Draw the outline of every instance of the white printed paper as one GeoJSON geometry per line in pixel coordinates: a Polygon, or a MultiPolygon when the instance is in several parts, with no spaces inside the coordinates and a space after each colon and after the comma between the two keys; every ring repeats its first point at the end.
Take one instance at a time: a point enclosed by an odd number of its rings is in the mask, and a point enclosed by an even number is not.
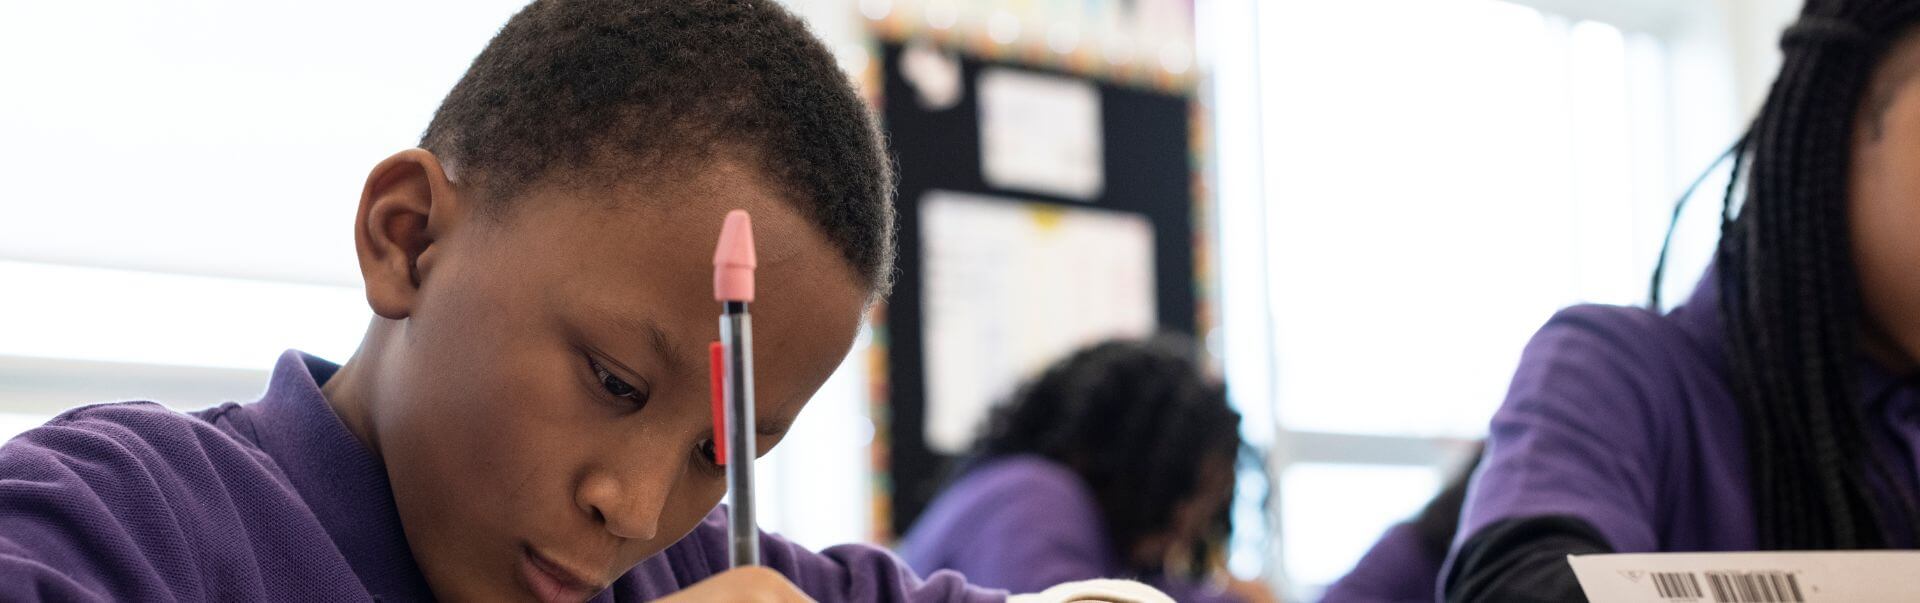
{"type": "Polygon", "coordinates": [[[954,107],[963,96],[962,71],[959,57],[951,51],[941,50],[925,39],[916,39],[906,45],[902,52],[899,67],[902,77],[914,90],[922,108],[928,111],[942,111],[954,107]]]}
{"type": "Polygon", "coordinates": [[[930,449],[945,453],[964,453],[992,405],[1004,400],[1018,383],[1079,347],[1108,338],[1147,336],[1156,329],[1154,239],[1150,221],[1137,214],[1032,203],[935,190],[922,199],[920,209],[923,278],[924,354],[927,398],[924,430],[930,449]]]}
{"type": "Polygon", "coordinates": [[[1845,552],[1608,554],[1569,556],[1569,561],[1590,602],[1599,603],[1861,603],[1920,601],[1920,552],[1845,552]]]}
{"type": "Polygon", "coordinates": [[[985,182],[997,188],[1047,194],[1083,201],[1092,200],[1102,192],[1105,181],[1099,91],[1088,81],[993,66],[980,73],[977,86],[981,134],[981,163],[985,182]]]}

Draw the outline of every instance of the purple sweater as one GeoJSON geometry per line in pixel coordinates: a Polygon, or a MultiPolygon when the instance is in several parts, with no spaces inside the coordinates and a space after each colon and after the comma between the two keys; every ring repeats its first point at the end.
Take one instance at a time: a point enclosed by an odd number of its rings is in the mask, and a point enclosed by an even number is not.
{"type": "Polygon", "coordinates": [[[1107,535],[1096,500],[1081,478],[1067,467],[1036,456],[1021,455],[992,461],[968,472],[939,496],[918,520],[900,544],[901,554],[913,568],[925,573],[949,570],[961,572],[976,584],[1022,592],[1035,592],[1057,583],[1102,578],[1138,578],[1183,603],[1228,603],[1240,600],[1205,585],[1146,576],[1128,576],[1107,535]]]}
{"type": "MultiPolygon", "coordinates": [[[[262,400],[181,414],[148,402],[111,403],[74,409],[0,447],[0,600],[425,600],[433,598],[407,547],[384,469],[335,416],[318,389],[339,367],[316,358],[291,351],[281,357],[262,400]]],[[[937,574],[923,581],[891,554],[869,546],[845,545],[814,554],[774,535],[762,535],[762,561],[822,601],[1003,601],[1006,593],[969,588],[956,573],[937,574]]],[[[727,568],[724,514],[717,510],[679,542],[635,567],[595,601],[647,600],[674,592],[727,568]]]]}
{"type": "Polygon", "coordinates": [[[1348,574],[1329,586],[1320,599],[1321,603],[1431,603],[1437,600],[1436,583],[1445,551],[1434,551],[1424,543],[1413,523],[1404,522],[1392,526],[1348,574]]]}
{"type": "MultiPolygon", "coordinates": [[[[1466,500],[1454,550],[1496,521],[1544,516],[1570,516],[1591,525],[1615,552],[1754,550],[1757,546],[1742,417],[1725,376],[1716,286],[1711,271],[1686,304],[1662,316],[1639,308],[1578,306],[1554,315],[1526,347],[1505,402],[1492,419],[1487,449],[1466,500]]],[[[1913,388],[1872,363],[1863,361],[1859,387],[1870,444],[1890,462],[1895,483],[1880,492],[1889,508],[1897,508],[1893,492],[1918,493],[1915,455],[1920,453],[1920,405],[1913,388]]],[[[1886,526],[1894,544],[1905,547],[1905,525],[1886,526]]]]}

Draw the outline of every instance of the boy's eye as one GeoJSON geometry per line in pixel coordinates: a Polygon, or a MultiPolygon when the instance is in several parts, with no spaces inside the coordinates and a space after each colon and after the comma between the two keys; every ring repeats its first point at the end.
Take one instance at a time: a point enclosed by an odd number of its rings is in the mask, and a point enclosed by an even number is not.
{"type": "Polygon", "coordinates": [[[709,439],[701,442],[698,446],[698,451],[701,456],[709,465],[718,466],[716,450],[716,444],[713,440],[709,439]]]}
{"type": "Polygon", "coordinates": [[[693,445],[693,452],[701,457],[700,465],[702,470],[713,476],[719,476],[726,473],[726,467],[720,466],[720,457],[714,454],[714,440],[701,440],[701,444],[693,445]]]}
{"type": "Polygon", "coordinates": [[[589,359],[589,364],[602,388],[608,393],[616,397],[623,398],[642,404],[646,403],[646,395],[637,388],[614,375],[596,361],[589,359]]]}

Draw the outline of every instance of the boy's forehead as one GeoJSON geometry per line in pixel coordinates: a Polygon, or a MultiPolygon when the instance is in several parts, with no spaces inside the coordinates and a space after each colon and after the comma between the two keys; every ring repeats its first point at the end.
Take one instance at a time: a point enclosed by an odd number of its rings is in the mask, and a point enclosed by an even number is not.
{"type": "Polygon", "coordinates": [[[777,265],[790,260],[809,248],[833,251],[832,245],[798,208],[798,202],[782,187],[773,185],[762,170],[745,162],[722,156],[708,161],[692,163],[663,175],[631,179],[609,186],[548,189],[532,196],[568,197],[564,199],[528,199],[537,205],[566,208],[580,233],[593,232],[589,241],[628,245],[639,243],[656,253],[663,248],[711,256],[726,214],[734,209],[745,209],[752,217],[757,259],[761,266],[777,265]]]}
{"type": "MultiPolygon", "coordinates": [[[[645,300],[663,326],[693,319],[683,312],[697,311],[700,326],[712,326],[713,256],[727,212],[742,208],[751,214],[761,290],[782,293],[756,305],[756,314],[792,314],[784,318],[819,325],[847,323],[850,342],[868,293],[841,251],[782,189],[768,183],[763,171],[750,164],[722,159],[680,169],[669,178],[636,178],[615,186],[534,189],[517,201],[534,211],[514,211],[502,227],[513,248],[500,250],[521,269],[523,285],[552,297],[587,296],[617,306],[645,300]],[[848,315],[824,321],[821,311],[848,315]]],[[[837,332],[828,339],[843,339],[837,332]]]]}

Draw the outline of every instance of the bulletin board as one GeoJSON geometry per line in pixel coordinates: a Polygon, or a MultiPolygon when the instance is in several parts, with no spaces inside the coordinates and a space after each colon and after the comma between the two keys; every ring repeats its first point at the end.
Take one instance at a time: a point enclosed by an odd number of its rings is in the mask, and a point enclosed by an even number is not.
{"type": "Polygon", "coordinates": [[[954,70],[951,90],[905,77],[902,64],[927,60],[926,48],[886,42],[879,47],[877,105],[899,168],[899,281],[878,321],[885,356],[875,363],[886,378],[876,393],[886,440],[877,457],[892,535],[903,534],[944,484],[957,450],[971,435],[980,409],[1000,401],[1028,354],[1072,343],[1048,334],[1056,324],[1070,331],[1140,334],[1158,330],[1194,334],[1197,321],[1192,99],[1187,94],[954,53],[920,72],[954,70]],[[1091,145],[1082,135],[1090,129],[1096,137],[1091,145]]]}

